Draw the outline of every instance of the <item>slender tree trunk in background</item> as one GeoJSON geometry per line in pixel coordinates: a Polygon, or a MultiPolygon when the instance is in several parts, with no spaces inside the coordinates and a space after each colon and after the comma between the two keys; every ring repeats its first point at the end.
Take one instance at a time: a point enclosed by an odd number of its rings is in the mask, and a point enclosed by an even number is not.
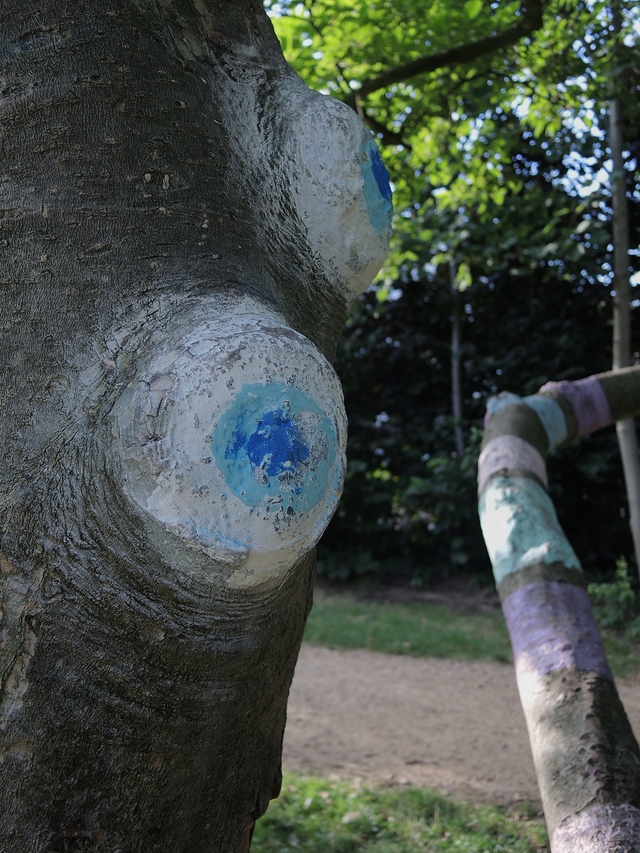
{"type": "Polygon", "coordinates": [[[454,260],[450,257],[449,264],[450,287],[452,302],[451,353],[451,376],[452,398],[452,409],[454,420],[454,430],[456,451],[460,461],[464,453],[464,437],[462,425],[463,411],[463,403],[461,373],[461,336],[462,332],[461,315],[461,297],[456,281],[457,270],[454,260]]]}
{"type": "Polygon", "coordinates": [[[369,132],[349,108],[308,89],[286,63],[261,0],[37,0],[0,0],[0,451],[0,851],[8,853],[247,853],[254,821],[278,792],[287,697],[312,593],[315,543],[335,508],[341,488],[345,423],[339,386],[330,363],[351,300],[368,285],[387,254],[391,205],[386,173],[369,132]]]}
{"type": "MultiPolygon", "coordinates": [[[[610,144],[613,162],[612,191],[614,260],[614,284],[615,292],[613,316],[613,369],[618,370],[631,365],[630,299],[629,260],[629,227],[627,193],[623,155],[623,124],[622,107],[619,97],[614,97],[610,103],[610,144]]],[[[637,569],[640,575],[640,463],[635,420],[631,418],[615,423],[623,466],[637,569]]]]}

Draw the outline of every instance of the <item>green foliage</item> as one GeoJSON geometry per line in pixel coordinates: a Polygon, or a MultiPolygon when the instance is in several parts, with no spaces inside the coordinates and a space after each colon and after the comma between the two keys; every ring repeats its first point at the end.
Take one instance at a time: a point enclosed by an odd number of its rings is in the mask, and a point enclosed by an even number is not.
{"type": "MultiPolygon", "coordinates": [[[[544,26],[529,38],[494,52],[407,79],[364,97],[362,109],[402,145],[386,145],[385,156],[393,177],[397,211],[409,221],[435,191],[440,210],[456,210],[473,202],[483,216],[483,199],[499,204],[514,180],[509,173],[509,155],[498,132],[502,115],[516,111],[533,140],[572,157],[578,173],[581,168],[573,152],[592,159],[589,168],[597,172],[608,156],[602,141],[613,70],[619,75],[626,116],[630,119],[628,135],[630,146],[638,143],[631,126],[638,120],[638,72],[637,3],[621,2],[623,24],[620,36],[614,36],[608,4],[581,0],[550,0],[544,4],[544,26]]],[[[266,5],[281,10],[274,23],[290,61],[311,87],[344,99],[380,73],[508,30],[521,18],[520,2],[466,0],[431,0],[426,5],[415,0],[311,0],[274,3],[269,0],[266,5]]]]}
{"type": "Polygon", "coordinates": [[[265,816],[257,822],[251,850],[269,853],[294,853],[299,850],[321,853],[436,853],[532,853],[548,849],[546,832],[536,808],[524,803],[509,810],[492,807],[472,807],[426,789],[384,790],[347,782],[285,774],[282,794],[269,808],[265,816]]]}
{"type": "MultiPolygon", "coordinates": [[[[432,205],[422,223],[421,241],[406,237],[416,259],[402,267],[399,279],[390,282],[384,303],[373,290],[357,301],[334,362],[343,383],[350,424],[347,479],[341,504],[319,548],[320,573],[344,578],[357,563],[354,573],[411,574],[416,583],[459,571],[491,575],[477,518],[475,467],[487,397],[503,391],[532,394],[548,380],[575,379],[609,369],[611,356],[610,326],[611,296],[598,280],[602,260],[601,247],[590,239],[590,230],[576,228],[601,203],[594,198],[578,203],[552,180],[545,150],[532,145],[527,152],[514,129],[512,140],[513,161],[525,181],[524,189],[508,191],[500,208],[489,203],[490,223],[479,222],[472,211],[444,216],[432,205]],[[442,244],[464,246],[471,283],[463,292],[463,381],[466,448],[462,460],[455,456],[450,383],[450,295],[447,264],[433,264],[434,248],[442,244]]],[[[622,473],[613,429],[589,437],[549,459],[551,492],[565,530],[590,576],[605,576],[620,550],[631,552],[622,473]]]]}
{"type": "Polygon", "coordinates": [[[632,632],[626,634],[610,629],[601,629],[602,638],[610,667],[615,678],[624,678],[637,676],[640,666],[640,647],[638,643],[640,637],[634,636],[632,632]]]}
{"type": "Polygon", "coordinates": [[[466,659],[485,659],[508,663],[512,661],[510,642],[501,611],[469,612],[454,611],[443,605],[426,602],[396,603],[379,603],[357,600],[348,595],[328,595],[316,590],[315,600],[305,630],[305,640],[310,643],[339,649],[358,648],[417,657],[456,657],[466,659]]]}
{"type": "MultiPolygon", "coordinates": [[[[361,98],[360,106],[375,123],[395,188],[396,221],[393,250],[376,292],[367,294],[356,306],[335,362],[345,387],[350,426],[348,475],[343,500],[320,549],[320,570],[329,576],[410,574],[417,584],[454,571],[490,573],[477,520],[473,469],[486,398],[500,391],[534,393],[546,380],[575,379],[610,368],[611,220],[606,137],[607,109],[614,79],[624,106],[629,181],[638,186],[640,158],[640,55],[636,3],[621,1],[622,31],[615,35],[610,6],[600,0],[550,0],[544,4],[544,25],[528,38],[494,52],[407,79],[361,98]],[[450,257],[458,268],[456,283],[464,305],[463,371],[466,448],[464,459],[455,458],[450,383],[450,257]]],[[[345,100],[379,73],[510,29],[521,17],[520,2],[467,0],[312,0],[267,2],[289,60],[311,86],[345,100]]],[[[593,436],[549,461],[552,495],[566,532],[592,578],[606,578],[619,551],[631,553],[622,476],[613,432],[593,436]]],[[[630,192],[632,246],[640,242],[640,192],[630,192]]],[[[640,267],[640,250],[629,254],[633,271],[640,267]]]]}
{"type": "Polygon", "coordinates": [[[640,603],[630,579],[628,563],[623,556],[616,563],[615,580],[608,583],[591,583],[588,587],[596,620],[602,628],[619,629],[628,638],[636,640],[640,639],[640,603]]]}

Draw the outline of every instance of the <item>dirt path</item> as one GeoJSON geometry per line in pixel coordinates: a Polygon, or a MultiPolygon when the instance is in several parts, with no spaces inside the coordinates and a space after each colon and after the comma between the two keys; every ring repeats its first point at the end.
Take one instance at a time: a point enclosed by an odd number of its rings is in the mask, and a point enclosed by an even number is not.
{"type": "MultiPolygon", "coordinates": [[[[515,800],[539,801],[524,721],[519,702],[512,667],[496,663],[414,658],[359,650],[339,652],[303,644],[290,697],[283,758],[284,768],[345,778],[354,777],[391,784],[427,785],[479,802],[509,803],[515,800]]],[[[640,680],[617,683],[636,736],[640,736],[640,680]]]]}

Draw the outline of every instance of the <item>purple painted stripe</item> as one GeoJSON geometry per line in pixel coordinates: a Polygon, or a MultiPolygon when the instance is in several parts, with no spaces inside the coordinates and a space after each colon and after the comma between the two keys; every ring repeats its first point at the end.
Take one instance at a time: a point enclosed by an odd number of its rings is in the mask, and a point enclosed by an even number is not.
{"type": "Polygon", "coordinates": [[[542,581],[521,586],[505,599],[502,606],[513,646],[516,670],[519,679],[527,674],[539,676],[563,669],[575,669],[596,672],[613,681],[612,676],[600,635],[592,614],[590,599],[586,590],[571,584],[548,581],[542,581]]]}
{"type": "Polygon", "coordinates": [[[498,436],[489,442],[481,452],[478,463],[478,492],[481,493],[489,479],[497,472],[505,470],[518,470],[531,473],[538,477],[546,488],[548,488],[548,480],[545,462],[541,454],[527,441],[517,436],[505,434],[498,436]]]}
{"type": "Polygon", "coordinates": [[[568,400],[574,411],[578,424],[578,435],[580,436],[588,434],[613,423],[612,417],[608,401],[602,386],[596,376],[592,376],[574,382],[564,381],[546,383],[539,391],[556,391],[560,393],[568,400]]]}
{"type": "Polygon", "coordinates": [[[551,845],[552,853],[604,853],[604,851],[625,851],[633,853],[640,850],[640,810],[632,806],[624,804],[597,804],[564,819],[552,834],[551,845]]]}

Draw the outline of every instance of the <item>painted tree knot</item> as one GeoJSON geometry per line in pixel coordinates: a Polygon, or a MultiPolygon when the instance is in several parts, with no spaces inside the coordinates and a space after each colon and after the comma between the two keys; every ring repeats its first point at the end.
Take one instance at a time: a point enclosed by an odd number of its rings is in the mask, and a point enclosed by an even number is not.
{"type": "Polygon", "coordinates": [[[125,492],[136,504],[191,547],[201,550],[218,564],[228,585],[249,586],[279,578],[314,546],[334,512],[342,488],[345,466],[346,422],[340,385],[334,370],[309,340],[286,326],[279,315],[249,298],[215,309],[208,319],[178,340],[171,351],[148,357],[143,376],[124,392],[115,409],[125,492]]]}
{"type": "Polygon", "coordinates": [[[321,259],[331,281],[339,284],[350,300],[366,289],[386,259],[391,233],[392,203],[389,177],[376,144],[367,128],[351,109],[329,97],[307,92],[300,96],[299,115],[290,137],[292,149],[290,155],[296,177],[293,187],[295,205],[306,227],[313,250],[321,259]]]}

